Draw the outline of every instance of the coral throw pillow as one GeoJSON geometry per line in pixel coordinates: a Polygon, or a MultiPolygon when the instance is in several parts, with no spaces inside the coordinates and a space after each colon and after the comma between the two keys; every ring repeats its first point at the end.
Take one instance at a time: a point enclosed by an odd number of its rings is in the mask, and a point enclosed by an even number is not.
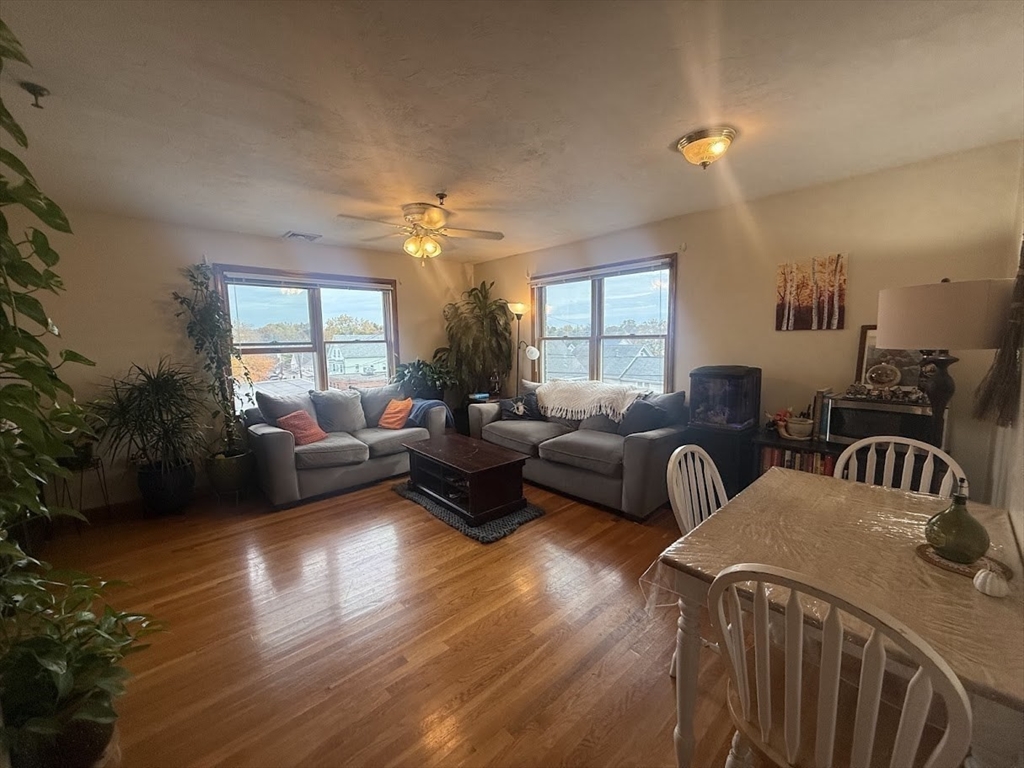
{"type": "Polygon", "coordinates": [[[392,399],[386,407],[379,421],[378,426],[384,429],[400,429],[404,427],[412,409],[413,403],[411,398],[407,398],[403,400],[392,399]]]}
{"type": "Polygon", "coordinates": [[[304,445],[321,441],[328,437],[327,433],[323,431],[309,413],[303,410],[299,410],[277,419],[277,426],[290,432],[295,436],[295,445],[304,445]]]}

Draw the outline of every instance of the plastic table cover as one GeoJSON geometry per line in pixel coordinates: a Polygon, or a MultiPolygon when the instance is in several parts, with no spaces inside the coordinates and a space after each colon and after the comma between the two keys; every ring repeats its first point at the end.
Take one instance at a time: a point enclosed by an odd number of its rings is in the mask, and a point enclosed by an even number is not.
{"type": "MultiPolygon", "coordinates": [[[[970,501],[969,510],[986,526],[993,544],[987,554],[1007,564],[1013,571],[1008,598],[991,598],[977,591],[969,578],[925,563],[914,551],[924,540],[924,526],[929,517],[949,505],[948,500],[774,467],[705,522],[667,548],[640,579],[650,609],[675,602],[675,579],[679,572],[708,583],[725,567],[740,563],[761,563],[798,571],[822,587],[886,611],[921,635],[948,663],[968,690],[1024,711],[1024,569],[1007,511],[970,501]]],[[[771,586],[768,595],[776,608],[783,606],[789,591],[771,586]]],[[[809,621],[819,623],[824,617],[816,600],[805,604],[809,621]]],[[[846,626],[846,638],[864,643],[856,625],[846,626]]]]}

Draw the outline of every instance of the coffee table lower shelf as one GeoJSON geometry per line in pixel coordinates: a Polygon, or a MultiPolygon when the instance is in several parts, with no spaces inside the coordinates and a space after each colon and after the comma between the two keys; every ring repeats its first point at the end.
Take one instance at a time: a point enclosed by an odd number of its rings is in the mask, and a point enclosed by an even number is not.
{"type": "Polygon", "coordinates": [[[522,486],[522,466],[526,458],[520,454],[509,453],[523,458],[486,466],[475,463],[466,463],[462,467],[453,465],[454,455],[446,461],[419,451],[417,444],[409,444],[410,472],[409,486],[458,515],[473,527],[522,509],[527,505],[522,486]]]}

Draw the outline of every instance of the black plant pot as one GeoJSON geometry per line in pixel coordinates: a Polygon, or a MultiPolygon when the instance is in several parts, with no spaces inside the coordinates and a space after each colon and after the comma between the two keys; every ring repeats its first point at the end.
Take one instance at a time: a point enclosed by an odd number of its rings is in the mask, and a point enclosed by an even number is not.
{"type": "Polygon", "coordinates": [[[12,768],[88,768],[96,764],[103,756],[114,734],[115,724],[80,720],[72,720],[65,724],[61,733],[51,740],[40,737],[25,743],[19,748],[12,750],[10,754],[12,768]]]}
{"type": "Polygon", "coordinates": [[[144,503],[148,510],[159,515],[181,512],[192,499],[195,486],[196,474],[194,466],[190,463],[176,467],[164,467],[160,465],[143,465],[138,468],[137,481],[144,503]]]}
{"type": "Polygon", "coordinates": [[[255,457],[250,451],[240,454],[231,456],[222,454],[210,457],[205,461],[205,469],[211,485],[219,496],[230,496],[242,493],[251,485],[251,481],[255,471],[255,457]]]}

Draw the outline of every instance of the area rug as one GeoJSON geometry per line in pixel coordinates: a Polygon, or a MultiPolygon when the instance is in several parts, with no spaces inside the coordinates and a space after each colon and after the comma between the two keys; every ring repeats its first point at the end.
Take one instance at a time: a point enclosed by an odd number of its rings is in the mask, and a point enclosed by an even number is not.
{"type": "Polygon", "coordinates": [[[529,503],[523,509],[484,523],[476,527],[471,526],[460,517],[427,496],[411,488],[406,481],[393,485],[393,490],[401,496],[420,505],[438,519],[466,536],[485,544],[494,542],[511,534],[522,525],[543,515],[544,511],[538,507],[529,503]]]}

